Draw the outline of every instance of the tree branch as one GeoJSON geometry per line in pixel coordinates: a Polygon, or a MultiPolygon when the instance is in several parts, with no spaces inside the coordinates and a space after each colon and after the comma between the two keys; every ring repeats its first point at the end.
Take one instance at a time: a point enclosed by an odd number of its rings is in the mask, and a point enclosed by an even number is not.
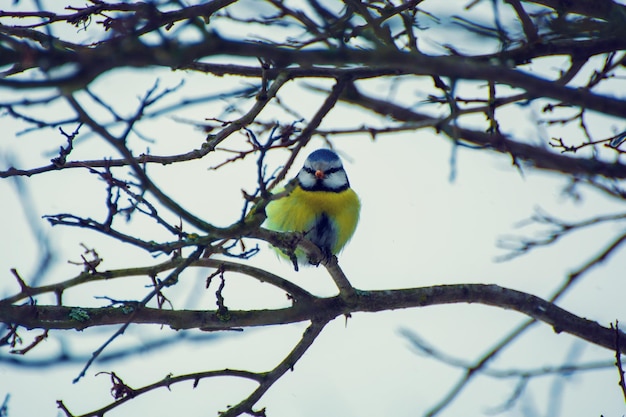
{"type": "MultiPolygon", "coordinates": [[[[227,321],[215,311],[169,310],[148,308],[133,304],[119,307],[85,308],[61,306],[27,305],[0,305],[0,320],[5,323],[29,328],[56,329],[73,329],[80,330],[95,326],[128,323],[129,307],[133,313],[132,322],[138,324],[154,324],[167,325],[174,329],[196,328],[207,331],[212,331],[300,322],[316,317],[328,319],[359,312],[371,312],[456,303],[477,303],[514,310],[552,326],[556,333],[564,332],[611,350],[615,349],[615,331],[590,320],[579,317],[551,303],[533,295],[493,285],[475,284],[460,284],[396,290],[372,291],[356,290],[356,298],[353,304],[347,305],[340,296],[298,303],[288,308],[273,310],[229,310],[229,317],[227,321]]],[[[626,353],[626,334],[620,331],[619,338],[622,353],[626,353]]]]}

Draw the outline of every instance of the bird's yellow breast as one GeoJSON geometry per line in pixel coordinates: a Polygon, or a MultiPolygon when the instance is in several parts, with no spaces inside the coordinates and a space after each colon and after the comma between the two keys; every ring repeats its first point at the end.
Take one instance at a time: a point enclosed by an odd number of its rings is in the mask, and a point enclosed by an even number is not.
{"type": "Polygon", "coordinates": [[[349,188],[340,192],[312,191],[306,191],[297,185],[288,196],[271,202],[265,210],[268,217],[267,228],[278,231],[307,232],[321,215],[326,215],[333,224],[336,231],[336,240],[332,249],[333,254],[338,253],[353,235],[358,221],[360,209],[360,202],[355,192],[349,188]]]}

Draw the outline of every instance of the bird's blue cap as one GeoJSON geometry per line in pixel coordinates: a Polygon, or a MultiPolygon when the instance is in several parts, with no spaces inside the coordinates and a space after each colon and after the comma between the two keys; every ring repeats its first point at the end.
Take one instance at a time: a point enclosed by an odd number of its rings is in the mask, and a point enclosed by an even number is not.
{"type": "Polygon", "coordinates": [[[307,159],[310,161],[329,161],[340,160],[339,156],[334,152],[328,149],[318,149],[310,154],[307,159]]]}

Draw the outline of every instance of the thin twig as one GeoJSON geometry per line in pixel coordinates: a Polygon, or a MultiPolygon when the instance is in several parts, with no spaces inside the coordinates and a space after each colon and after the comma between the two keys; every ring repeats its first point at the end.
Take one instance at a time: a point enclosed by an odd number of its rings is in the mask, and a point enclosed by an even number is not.
{"type": "Polygon", "coordinates": [[[615,333],[615,354],[616,360],[615,365],[618,371],[619,375],[619,384],[626,402],[626,383],[625,374],[621,359],[622,353],[620,338],[619,323],[617,319],[615,322],[615,327],[611,322],[611,327],[615,333]]]}
{"type": "Polygon", "coordinates": [[[204,250],[204,247],[199,247],[196,251],[189,256],[183,263],[178,266],[161,282],[147,295],[140,301],[137,304],[132,313],[128,315],[128,320],[95,351],[93,352],[91,357],[84,366],[78,375],[73,381],[74,384],[81,379],[92,364],[105,349],[110,344],[118,337],[122,335],[125,331],[133,322],[133,320],[138,311],[142,308],[155,296],[159,293],[161,289],[174,283],[182,271],[195,261],[199,259],[204,250]]]}
{"type": "Polygon", "coordinates": [[[245,399],[227,410],[221,413],[221,417],[234,417],[246,413],[257,415],[252,408],[274,383],[284,374],[288,371],[293,369],[295,365],[313,343],[328,322],[328,320],[314,320],[305,331],[302,338],[287,357],[275,368],[266,374],[258,388],[245,399]]]}

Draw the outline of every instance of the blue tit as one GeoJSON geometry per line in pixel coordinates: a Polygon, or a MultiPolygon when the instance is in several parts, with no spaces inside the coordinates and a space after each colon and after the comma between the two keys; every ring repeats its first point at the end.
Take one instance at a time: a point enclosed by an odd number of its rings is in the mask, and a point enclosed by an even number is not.
{"type": "MultiPolygon", "coordinates": [[[[308,240],[317,245],[326,257],[338,254],[352,237],[359,219],[360,209],[360,201],[357,195],[351,188],[340,158],[335,152],[327,149],[319,149],[310,154],[295,179],[296,183],[294,188],[287,196],[270,202],[266,208],[267,219],[265,226],[270,230],[286,232],[301,232],[308,240]]],[[[306,257],[302,251],[295,251],[300,264],[306,263],[306,257]]]]}

